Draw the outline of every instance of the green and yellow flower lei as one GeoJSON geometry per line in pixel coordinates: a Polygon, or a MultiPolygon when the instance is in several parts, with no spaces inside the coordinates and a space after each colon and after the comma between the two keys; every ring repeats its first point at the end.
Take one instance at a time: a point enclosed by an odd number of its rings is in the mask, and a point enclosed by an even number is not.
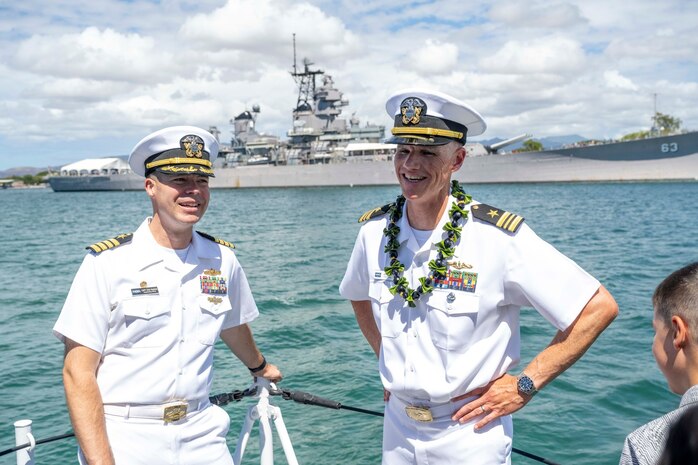
{"type": "Polygon", "coordinates": [[[399,294],[410,307],[416,307],[416,301],[423,295],[433,291],[433,284],[436,279],[442,279],[446,277],[448,259],[452,258],[455,252],[455,247],[460,239],[462,228],[458,223],[462,219],[467,220],[468,212],[464,207],[471,202],[472,197],[464,192],[457,181],[453,180],[451,186],[451,193],[456,199],[449,211],[449,221],[444,225],[443,229],[447,237],[434,245],[438,250],[437,257],[429,262],[430,273],[425,277],[418,278],[421,284],[415,289],[411,289],[407,280],[402,274],[405,267],[398,259],[398,252],[400,245],[397,239],[400,229],[397,224],[401,217],[405,200],[404,195],[399,195],[395,203],[388,211],[390,218],[388,226],[383,231],[387,241],[384,251],[389,255],[390,264],[384,268],[385,273],[393,279],[393,285],[389,291],[394,295],[399,294]]]}

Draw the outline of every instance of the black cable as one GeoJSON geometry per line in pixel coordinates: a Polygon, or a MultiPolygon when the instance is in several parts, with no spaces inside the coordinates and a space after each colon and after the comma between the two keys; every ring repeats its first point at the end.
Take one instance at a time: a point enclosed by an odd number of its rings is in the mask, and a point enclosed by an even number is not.
{"type": "MultiPolygon", "coordinates": [[[[270,395],[280,395],[285,399],[308,405],[313,405],[336,409],[344,409],[377,416],[385,416],[382,412],[373,411],[344,405],[338,402],[318,397],[312,394],[300,391],[292,391],[283,389],[276,391],[270,391],[270,395]]],[[[543,457],[538,456],[516,448],[512,447],[512,451],[525,457],[538,461],[547,465],[560,465],[557,463],[549,460],[543,457]]]]}
{"type": "MultiPolygon", "coordinates": [[[[55,441],[75,436],[75,434],[71,432],[72,433],[67,433],[62,435],[56,436],[51,437],[38,440],[35,441],[35,445],[38,445],[55,441]]],[[[27,443],[22,445],[16,446],[10,449],[0,451],[0,457],[8,454],[31,446],[31,443],[27,443]]]]}

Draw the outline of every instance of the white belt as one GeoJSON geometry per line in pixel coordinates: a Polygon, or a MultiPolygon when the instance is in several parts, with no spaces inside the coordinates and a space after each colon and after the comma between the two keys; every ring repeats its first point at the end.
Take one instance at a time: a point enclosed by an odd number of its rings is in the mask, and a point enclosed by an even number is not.
{"type": "Polygon", "coordinates": [[[210,405],[210,400],[207,398],[203,400],[190,400],[192,401],[180,400],[159,404],[104,404],[104,414],[119,416],[125,418],[157,419],[162,420],[167,423],[179,421],[187,415],[202,410],[210,405]]]}
{"type": "Polygon", "coordinates": [[[474,396],[460,400],[456,402],[450,402],[438,404],[425,401],[420,401],[416,400],[410,401],[403,400],[396,396],[391,394],[390,401],[395,400],[399,407],[404,410],[406,415],[413,420],[421,422],[430,422],[436,419],[440,419],[444,417],[450,417],[461,407],[467,403],[477,398],[477,396],[474,396]]]}

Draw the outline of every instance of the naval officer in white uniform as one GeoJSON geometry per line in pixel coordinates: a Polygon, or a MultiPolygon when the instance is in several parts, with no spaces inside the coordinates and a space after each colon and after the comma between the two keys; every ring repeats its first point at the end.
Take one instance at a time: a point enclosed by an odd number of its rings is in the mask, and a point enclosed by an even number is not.
{"type": "Polygon", "coordinates": [[[145,176],[145,191],[152,201],[153,213],[133,234],[126,234],[92,245],[76,275],[53,332],[65,343],[64,380],[68,408],[79,446],[78,457],[81,464],[153,465],[166,464],[233,464],[225,439],[231,421],[225,411],[209,403],[214,344],[219,336],[254,375],[278,382],[282,376],[277,367],[267,362],[258,349],[248,324],[259,315],[245,275],[229,243],[192,229],[206,211],[210,196],[208,182],[213,173],[211,160],[216,158],[219,144],[211,134],[197,127],[180,126],[163,129],[143,138],[133,149],[128,162],[135,173],[145,176]]]}
{"type": "Polygon", "coordinates": [[[384,424],[383,463],[389,465],[414,464],[509,465],[512,445],[512,413],[523,407],[534,394],[575,362],[618,314],[615,300],[598,281],[531,231],[521,216],[473,200],[451,177],[464,163],[466,137],[482,134],[486,126],[481,116],[471,107],[443,93],[416,89],[395,93],[385,105],[394,122],[390,143],[398,144],[393,163],[402,193],[395,202],[366,213],[339,292],[352,303],[360,329],[379,359],[379,369],[387,400],[384,424]],[[559,331],[550,344],[514,375],[507,373],[520,362],[519,312],[523,306],[533,307],[559,331]]]}

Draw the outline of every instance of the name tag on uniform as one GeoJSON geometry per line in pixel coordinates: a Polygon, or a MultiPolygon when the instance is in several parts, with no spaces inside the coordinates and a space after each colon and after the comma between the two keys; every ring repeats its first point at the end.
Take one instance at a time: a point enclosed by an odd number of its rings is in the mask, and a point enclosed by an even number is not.
{"type": "Polygon", "coordinates": [[[157,287],[145,287],[141,288],[132,288],[131,290],[132,296],[147,295],[159,295],[159,292],[157,287]]]}
{"type": "Polygon", "coordinates": [[[373,278],[377,280],[383,280],[387,279],[387,275],[384,271],[380,270],[382,271],[375,271],[373,274],[373,278]]]}

